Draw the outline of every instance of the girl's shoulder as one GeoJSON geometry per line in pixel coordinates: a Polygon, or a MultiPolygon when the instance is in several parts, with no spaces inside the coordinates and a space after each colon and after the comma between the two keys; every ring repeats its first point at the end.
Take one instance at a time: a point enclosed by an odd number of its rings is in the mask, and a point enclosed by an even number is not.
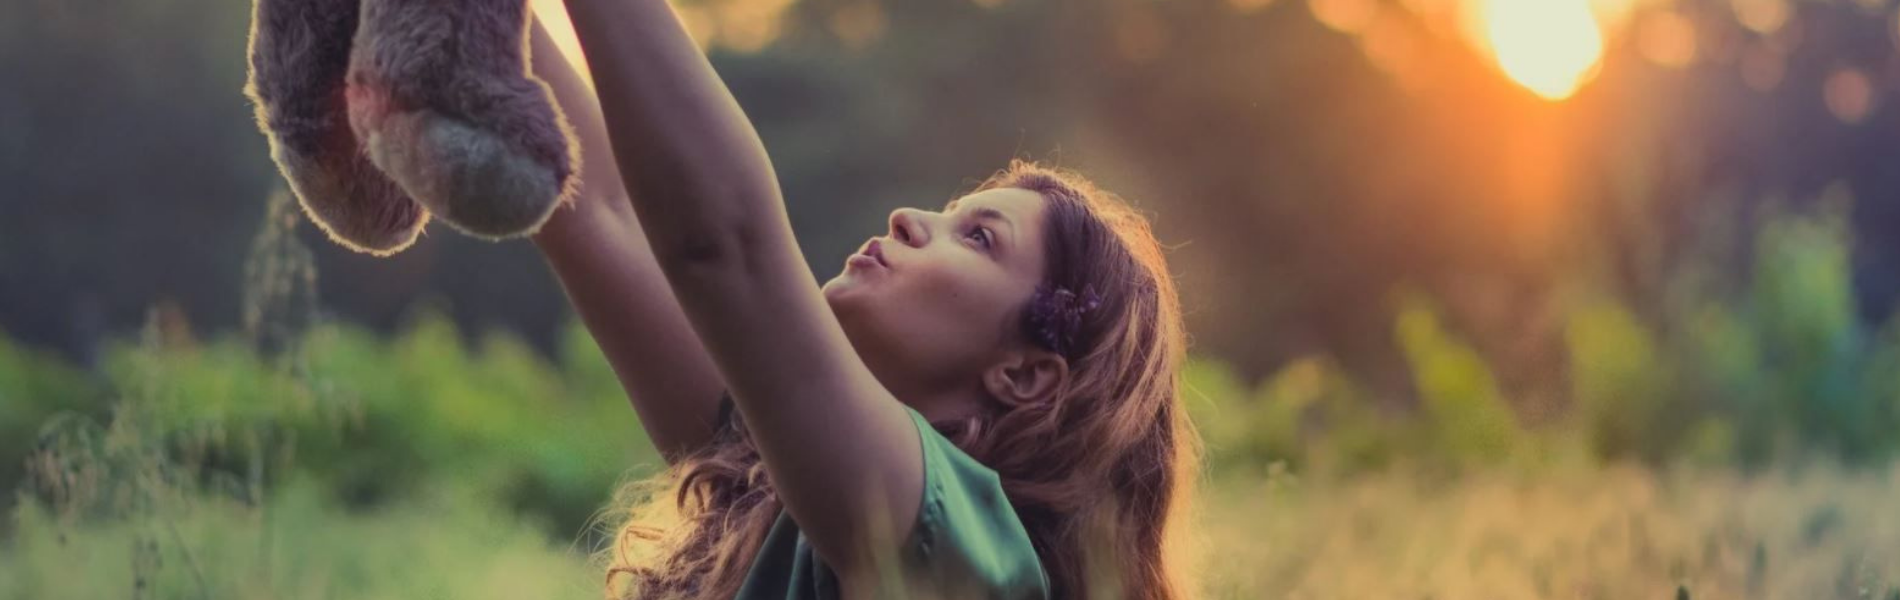
{"type": "MultiPolygon", "coordinates": [[[[933,582],[972,586],[962,590],[984,598],[1048,598],[1049,582],[1025,526],[1008,500],[997,473],[965,453],[934,428],[919,412],[906,407],[919,431],[923,447],[925,486],[917,521],[904,548],[933,582]]],[[[958,593],[949,597],[967,597],[958,593]]]]}
{"type": "MultiPolygon", "coordinates": [[[[990,598],[1016,600],[1048,599],[1050,584],[1027,530],[1008,500],[997,473],[965,453],[913,409],[906,406],[921,440],[924,467],[924,486],[917,518],[903,545],[904,578],[917,598],[990,598]]],[[[836,580],[801,535],[787,513],[779,515],[751,569],[739,598],[833,597],[836,580]]],[[[722,434],[737,427],[729,394],[722,399],[720,413],[722,434]]]]}

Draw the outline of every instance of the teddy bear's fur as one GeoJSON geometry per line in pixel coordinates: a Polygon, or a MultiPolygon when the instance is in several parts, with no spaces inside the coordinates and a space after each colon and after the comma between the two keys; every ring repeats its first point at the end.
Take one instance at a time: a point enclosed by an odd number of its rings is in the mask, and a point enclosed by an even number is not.
{"type": "Polygon", "coordinates": [[[559,202],[572,197],[577,187],[578,144],[545,83],[529,74],[526,64],[528,15],[527,0],[363,0],[361,24],[356,33],[348,78],[350,123],[367,145],[370,158],[434,214],[469,233],[490,237],[509,236],[537,228],[559,202]]]}
{"type": "Polygon", "coordinates": [[[256,0],[252,45],[252,84],[262,126],[273,141],[273,153],[312,217],[339,242],[359,250],[385,255],[405,247],[430,214],[467,233],[495,240],[536,231],[556,207],[576,195],[580,162],[575,136],[546,84],[527,71],[529,11],[525,0],[256,0]],[[376,169],[360,169],[365,157],[376,169]],[[387,193],[391,181],[398,193],[387,193]],[[328,140],[313,146],[309,139],[328,140]]]}
{"type": "Polygon", "coordinates": [[[384,256],[401,250],[412,243],[430,216],[364,155],[346,117],[344,82],[349,62],[351,37],[357,28],[359,0],[260,0],[255,7],[250,45],[250,77],[243,91],[255,104],[258,123],[269,139],[271,154],[309,217],[333,239],[355,250],[384,256]]]}

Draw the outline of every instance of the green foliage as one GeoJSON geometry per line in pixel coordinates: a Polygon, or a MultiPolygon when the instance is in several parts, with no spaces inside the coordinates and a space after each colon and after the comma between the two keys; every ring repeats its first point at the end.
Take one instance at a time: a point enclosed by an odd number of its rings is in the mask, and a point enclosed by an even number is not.
{"type": "Polygon", "coordinates": [[[1307,464],[1315,470],[1355,472],[1386,467],[1394,460],[1400,449],[1397,444],[1405,438],[1401,424],[1381,413],[1364,391],[1350,380],[1350,376],[1330,360],[1309,357],[1290,364],[1267,381],[1260,391],[1260,401],[1270,407],[1278,406],[1279,418],[1302,430],[1299,447],[1304,450],[1307,464]]]}
{"type": "MultiPolygon", "coordinates": [[[[42,425],[59,413],[95,418],[104,416],[105,403],[99,387],[83,373],[52,357],[18,345],[0,332],[0,485],[9,490],[25,477],[25,457],[38,441],[42,425]]],[[[12,504],[9,496],[0,496],[0,511],[12,504]]]]}
{"type": "Polygon", "coordinates": [[[444,486],[369,510],[349,510],[333,501],[321,482],[300,478],[286,482],[256,503],[219,495],[168,493],[151,509],[76,522],[38,503],[25,503],[13,518],[17,530],[0,549],[0,600],[25,600],[124,597],[147,598],[296,599],[357,598],[600,598],[599,574],[576,549],[554,545],[540,528],[491,501],[484,493],[444,486]]]}
{"type": "MultiPolygon", "coordinates": [[[[1375,398],[1336,362],[1320,354],[1292,361],[1259,382],[1246,382],[1218,361],[1198,356],[1187,368],[1188,400],[1216,469],[1264,473],[1277,464],[1304,471],[1353,472],[1388,467],[1396,460],[1458,468],[1497,466],[1562,447],[1572,433],[1600,459],[1758,464],[1810,450],[1862,461],[1889,455],[1900,414],[1900,325],[1869,332],[1855,315],[1843,218],[1827,215],[1773,215],[1760,226],[1744,296],[1690,293],[1663,314],[1668,327],[1655,326],[1610,295],[1586,295],[1568,310],[1562,327],[1572,414],[1556,426],[1534,430],[1522,427],[1486,358],[1442,322],[1430,300],[1416,294],[1400,295],[1392,338],[1410,369],[1418,403],[1375,398]]],[[[570,322],[551,363],[508,334],[483,334],[472,344],[439,312],[423,311],[393,338],[337,324],[318,325],[282,356],[267,356],[234,336],[206,341],[149,339],[108,343],[91,374],[0,340],[0,417],[5,464],[22,465],[47,424],[110,423],[109,406],[138,413],[137,427],[182,459],[218,473],[240,474],[261,460],[270,479],[308,476],[349,506],[373,506],[410,495],[439,481],[476,482],[487,492],[566,533],[580,528],[615,482],[658,467],[611,369],[581,326],[570,322]]],[[[25,477],[18,468],[0,473],[10,487],[25,477]]]]}
{"type": "MultiPolygon", "coordinates": [[[[611,375],[597,351],[582,327],[570,326],[562,344],[573,367],[559,370],[510,335],[487,334],[472,351],[445,317],[425,311],[398,337],[384,341],[359,328],[331,325],[311,330],[286,364],[264,358],[241,340],[115,342],[105,350],[96,383],[69,369],[51,368],[17,352],[1,356],[0,369],[30,369],[36,378],[4,379],[36,401],[9,404],[5,428],[41,427],[52,407],[84,408],[89,388],[105,388],[117,403],[111,418],[82,413],[47,432],[56,437],[131,427],[127,435],[162,448],[167,459],[212,474],[238,476],[260,463],[269,479],[307,477],[348,505],[374,506],[449,481],[472,485],[567,535],[574,533],[592,516],[618,480],[653,472],[660,464],[611,375]]],[[[7,436],[5,463],[24,464],[31,449],[12,440],[31,441],[32,436],[7,436]]],[[[1,484],[12,490],[22,475],[15,473],[1,484]]]]}
{"type": "MultiPolygon", "coordinates": [[[[1761,347],[1766,350],[1760,368],[1769,374],[1773,410],[1754,413],[1782,416],[1793,424],[1795,435],[1808,444],[1858,462],[1884,452],[1891,429],[1891,400],[1866,389],[1864,375],[1879,368],[1865,362],[1870,357],[1853,290],[1849,231],[1842,199],[1825,205],[1820,214],[1769,220],[1758,233],[1752,302],[1761,347]]],[[[1828,195],[1846,194],[1837,185],[1828,195]]]]}
{"type": "Polygon", "coordinates": [[[1875,331],[1863,322],[1852,291],[1850,239],[1839,201],[1811,213],[1768,213],[1758,227],[1740,281],[1723,282],[1716,255],[1678,266],[1685,282],[1654,324],[1615,296],[1587,290],[1569,303],[1562,324],[1570,408],[1566,418],[1535,431],[1521,426],[1487,359],[1441,322],[1432,301],[1416,293],[1400,293],[1393,339],[1409,366],[1418,405],[1386,411],[1332,361],[1320,356],[1293,360],[1255,386],[1244,383],[1227,367],[1204,358],[1191,364],[1186,375],[1194,415],[1206,440],[1214,468],[1257,472],[1277,463],[1309,471],[1350,473],[1387,466],[1399,456],[1408,463],[1466,469],[1538,461],[1579,450],[1599,460],[1758,466],[1815,453],[1857,464],[1880,464],[1900,445],[1900,369],[1900,318],[1875,331]]]}
{"type": "Polygon", "coordinates": [[[386,341],[353,326],[325,325],[310,331],[284,355],[268,356],[233,336],[201,343],[152,324],[140,340],[108,344],[95,373],[83,373],[0,339],[0,392],[7,400],[0,428],[38,433],[7,437],[5,463],[31,466],[30,481],[13,472],[1,485],[18,490],[0,551],[0,599],[122,596],[200,598],[598,597],[598,571],[579,548],[560,549],[549,540],[571,539],[590,549],[601,541],[583,530],[623,478],[648,475],[659,462],[594,346],[580,326],[571,324],[561,344],[571,369],[558,370],[510,335],[487,335],[471,349],[446,318],[425,311],[400,335],[386,341]]]}
{"type": "Polygon", "coordinates": [[[1422,401],[1415,415],[1388,414],[1334,362],[1321,356],[1295,360],[1251,389],[1224,365],[1206,357],[1191,362],[1185,375],[1191,410],[1208,449],[1214,469],[1267,473],[1276,464],[1309,471],[1345,474],[1385,468],[1402,459],[1407,464],[1455,470],[1499,466],[1536,450],[1517,420],[1483,358],[1441,326],[1428,303],[1414,297],[1404,301],[1394,334],[1408,361],[1422,401]]]}
{"type": "Polygon", "coordinates": [[[1695,379],[1701,411],[1712,419],[1734,423],[1700,425],[1699,441],[1729,439],[1737,460],[1758,465],[1789,454],[1817,452],[1859,464],[1880,460],[1893,452],[1896,389],[1885,383],[1900,357],[1893,335],[1878,335],[1862,318],[1853,291],[1851,241],[1846,215],[1845,188],[1831,187],[1813,211],[1769,213],[1756,232],[1745,294],[1737,298],[1705,292],[1679,311],[1687,327],[1677,342],[1678,360],[1695,379]]]}
{"type": "Polygon", "coordinates": [[[1610,301],[1595,301],[1573,311],[1566,323],[1565,334],[1575,415],[1588,436],[1593,453],[1608,459],[1630,457],[1657,460],[1672,450],[1673,437],[1661,432],[1669,405],[1680,398],[1668,354],[1659,345],[1653,333],[1622,306],[1610,301]]]}
{"type": "Polygon", "coordinates": [[[1892,374],[1900,363],[1900,320],[1891,320],[1878,334],[1863,319],[1852,287],[1852,257],[1844,188],[1831,188],[1811,212],[1765,212],[1749,249],[1739,281],[1724,281],[1726,257],[1709,252],[1680,267],[1683,282],[1655,325],[1643,322],[1624,303],[1594,295],[1572,307],[1565,326],[1573,400],[1597,455],[1607,458],[1631,457],[1653,462],[1681,459],[1708,465],[1733,461],[1756,466],[1813,452],[1856,463],[1876,463],[1891,455],[1898,440],[1889,433],[1900,420],[1900,388],[1892,374]]]}
{"type": "Polygon", "coordinates": [[[1368,404],[1365,396],[1335,364],[1322,358],[1310,357],[1290,364],[1259,385],[1250,389],[1222,362],[1204,358],[1191,361],[1185,374],[1190,412],[1206,445],[1213,468],[1223,472],[1268,473],[1278,466],[1349,472],[1385,466],[1392,459],[1395,427],[1368,404]]]}
{"type": "Polygon", "coordinates": [[[1401,301],[1395,332],[1398,344],[1407,358],[1423,407],[1428,443],[1456,465],[1499,465],[1523,448],[1521,430],[1489,367],[1481,355],[1443,328],[1428,302],[1418,296],[1406,296],[1401,301]]]}

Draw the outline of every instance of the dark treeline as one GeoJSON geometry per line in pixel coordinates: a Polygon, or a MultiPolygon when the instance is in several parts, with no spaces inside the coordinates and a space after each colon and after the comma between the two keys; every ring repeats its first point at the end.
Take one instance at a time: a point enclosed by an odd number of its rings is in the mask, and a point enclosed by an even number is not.
{"type": "MultiPolygon", "coordinates": [[[[898,206],[937,206],[1017,155],[1080,169],[1153,213],[1184,286],[1197,349],[1257,378],[1292,357],[1325,352],[1396,400],[1414,394],[1393,336],[1393,290],[1419,289],[1441,300],[1448,322],[1487,355],[1519,398],[1561,397],[1561,384],[1539,375],[1562,363],[1555,295],[1566,281],[1594,280],[1652,319],[1678,263],[1694,258],[1743,274],[1747,247],[1719,230],[1748,230],[1760,204],[1804,203],[1839,181],[1853,198],[1855,288],[1867,321],[1884,321],[1899,291],[1900,113],[1881,99],[1900,94],[1892,14],[1869,15],[1851,4],[1796,3],[1784,29],[1770,37],[1737,24],[1726,2],[1678,2],[1704,42],[1693,65],[1668,69],[1644,60],[1632,34],[1611,38],[1599,77],[1562,104],[1541,100],[1499,76],[1482,55],[1392,3],[1375,3],[1409,63],[1381,63],[1369,36],[1345,34],[1318,23],[1303,2],[1280,0],[1256,9],[1232,0],[801,0],[784,9],[775,41],[756,50],[715,43],[713,60],[759,128],[775,161],[809,262],[822,280],[898,206]],[[1872,106],[1850,120],[1830,111],[1823,88],[1845,67],[1866,74],[1872,106]],[[1783,49],[1772,83],[1749,78],[1747,54],[1769,41],[1783,49]]],[[[89,363],[97,340],[136,328],[152,304],[173,304],[204,334],[236,327],[244,259],[278,177],[242,93],[249,4],[241,0],[13,0],[0,6],[0,330],[89,363]]],[[[478,243],[436,225],[420,244],[390,260],[351,255],[305,225],[301,234],[317,251],[320,305],[337,317],[389,331],[424,302],[442,304],[466,332],[505,326],[550,349],[568,311],[559,289],[528,242],[478,243]]],[[[718,21],[753,0],[681,2],[718,21]]]]}

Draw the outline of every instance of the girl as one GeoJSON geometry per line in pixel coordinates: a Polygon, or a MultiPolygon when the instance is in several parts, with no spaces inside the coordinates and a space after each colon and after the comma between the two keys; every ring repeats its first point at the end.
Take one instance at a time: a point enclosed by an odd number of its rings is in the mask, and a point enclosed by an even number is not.
{"type": "Polygon", "coordinates": [[[1195,473],[1197,446],[1177,395],[1185,341],[1174,287],[1147,222],[1124,204],[1072,174],[1018,161],[939,211],[901,209],[822,287],[815,282],[795,242],[771,166],[753,128],[664,0],[565,0],[597,87],[589,92],[538,24],[533,30],[533,69],[551,85],[580,137],[585,171],[578,204],[558,212],[534,238],[626,389],[644,428],[672,467],[660,481],[675,488],[646,507],[676,511],[670,527],[651,527],[636,519],[620,530],[608,579],[611,594],[634,598],[879,598],[896,596],[1006,598],[1182,597],[1166,541],[1195,473]],[[641,544],[658,551],[636,558],[641,544]]]}

